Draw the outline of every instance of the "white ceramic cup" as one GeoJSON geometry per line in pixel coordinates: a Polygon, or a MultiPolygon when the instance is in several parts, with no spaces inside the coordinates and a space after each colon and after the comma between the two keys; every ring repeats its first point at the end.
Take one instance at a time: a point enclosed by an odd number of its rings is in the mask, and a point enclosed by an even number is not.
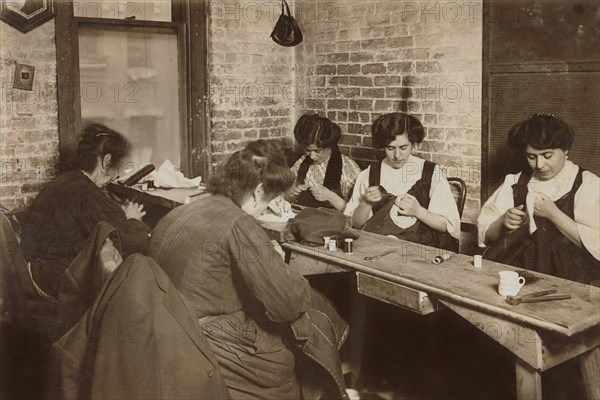
{"type": "Polygon", "coordinates": [[[499,278],[498,293],[503,296],[516,296],[525,283],[525,277],[519,276],[517,272],[511,271],[500,271],[499,274],[499,278]]]}
{"type": "Polygon", "coordinates": [[[482,255],[474,255],[473,258],[473,264],[475,268],[482,268],[482,255]]]}

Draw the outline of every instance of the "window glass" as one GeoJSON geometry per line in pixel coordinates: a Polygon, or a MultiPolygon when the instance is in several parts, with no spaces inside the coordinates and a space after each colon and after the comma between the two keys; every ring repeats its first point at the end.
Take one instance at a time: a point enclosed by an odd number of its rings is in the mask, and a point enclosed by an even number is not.
{"type": "Polygon", "coordinates": [[[154,21],[164,21],[171,22],[171,0],[156,0],[152,1],[144,0],[75,0],[73,3],[74,16],[78,17],[97,18],[122,19],[130,19],[154,21]]]}
{"type": "Polygon", "coordinates": [[[152,163],[158,168],[166,159],[170,159],[174,164],[180,166],[181,142],[180,127],[179,82],[176,34],[115,31],[108,31],[95,28],[81,27],[79,37],[81,114],[84,125],[92,121],[102,123],[124,134],[132,144],[131,157],[121,166],[138,168],[147,163],[152,163]]]}

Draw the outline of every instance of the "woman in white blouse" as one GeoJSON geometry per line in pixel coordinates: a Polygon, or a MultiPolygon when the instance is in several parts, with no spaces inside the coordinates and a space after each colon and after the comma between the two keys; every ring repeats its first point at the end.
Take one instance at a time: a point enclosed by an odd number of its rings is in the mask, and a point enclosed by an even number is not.
{"type": "Polygon", "coordinates": [[[491,246],[486,252],[494,260],[584,283],[591,283],[600,277],[600,177],[579,167],[568,159],[568,154],[574,139],[574,134],[568,125],[553,114],[535,114],[528,119],[512,127],[508,136],[509,146],[522,153],[530,166],[520,173],[507,175],[503,183],[483,206],[478,220],[479,242],[491,246]]]}
{"type": "Polygon", "coordinates": [[[372,125],[372,143],[375,148],[385,150],[385,158],[372,164],[358,176],[351,198],[346,207],[344,213],[352,218],[353,226],[368,231],[385,235],[392,235],[405,240],[451,250],[458,250],[458,240],[460,232],[460,219],[457,207],[449,184],[436,164],[414,156],[412,152],[423,140],[425,135],[423,126],[417,118],[403,113],[393,113],[380,116],[372,125]]]}

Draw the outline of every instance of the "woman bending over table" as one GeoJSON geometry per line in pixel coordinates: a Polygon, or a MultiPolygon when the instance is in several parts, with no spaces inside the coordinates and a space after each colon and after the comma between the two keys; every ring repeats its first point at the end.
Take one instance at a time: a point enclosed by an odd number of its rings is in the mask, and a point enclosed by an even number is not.
{"type": "Polygon", "coordinates": [[[372,125],[372,142],[376,149],[384,148],[385,158],[371,165],[359,174],[353,193],[344,213],[352,218],[353,227],[384,235],[392,235],[405,240],[436,247],[457,251],[460,231],[460,219],[457,207],[449,184],[438,166],[433,163],[412,155],[417,145],[423,141],[425,135],[423,126],[418,119],[413,116],[397,112],[380,116],[372,125]]]}
{"type": "Polygon", "coordinates": [[[305,279],[286,265],[280,255],[276,253],[268,236],[256,219],[266,210],[270,201],[288,190],[294,182],[294,174],[287,168],[282,146],[259,140],[232,155],[208,184],[208,193],[189,205],[178,207],[160,220],[152,236],[151,252],[178,289],[191,304],[203,330],[217,357],[226,383],[233,399],[301,399],[295,355],[284,342],[289,324],[297,319],[311,307],[311,287],[305,279]]]}
{"type": "Polygon", "coordinates": [[[341,154],[337,144],[341,137],[341,130],[339,126],[327,118],[315,114],[301,116],[294,129],[294,135],[297,143],[303,146],[306,153],[293,165],[292,170],[296,176],[296,182],[289,194],[295,204],[311,207],[328,207],[343,211],[346,205],[346,201],[349,197],[360,169],[356,162],[349,157],[341,154]]]}
{"type": "Polygon", "coordinates": [[[146,252],[149,241],[149,229],[141,220],[145,213],[142,206],[131,202],[123,206],[105,194],[104,189],[108,182],[116,176],[119,164],[128,153],[129,143],[121,134],[100,124],[91,124],[85,128],[78,142],[75,168],[61,175],[45,186],[30,206],[22,233],[22,246],[25,258],[31,263],[31,274],[38,291],[43,297],[56,299],[64,272],[79,252],[98,222],[105,221],[114,226],[118,231],[123,258],[134,252],[146,252]]]}
{"type": "Polygon", "coordinates": [[[507,144],[527,160],[528,166],[518,174],[508,174],[501,185],[482,207],[478,222],[479,242],[490,246],[484,255],[496,254],[492,259],[520,267],[549,274],[584,283],[600,282],[600,177],[583,169],[568,159],[568,154],[574,140],[574,133],[568,124],[553,114],[536,114],[510,128],[507,144]]]}

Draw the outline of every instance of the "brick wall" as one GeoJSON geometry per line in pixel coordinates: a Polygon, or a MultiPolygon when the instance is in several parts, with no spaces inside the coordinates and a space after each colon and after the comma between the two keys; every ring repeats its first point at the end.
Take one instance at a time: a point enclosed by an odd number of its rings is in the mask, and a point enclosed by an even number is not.
{"type": "Polygon", "coordinates": [[[418,117],[426,128],[426,139],[415,154],[440,164],[448,176],[459,176],[468,184],[468,197],[463,217],[463,221],[474,221],[479,210],[481,139],[482,2],[416,1],[335,0],[331,1],[304,1],[299,3],[296,11],[306,39],[296,50],[296,82],[305,94],[299,112],[318,112],[329,117],[340,125],[343,131],[342,150],[364,165],[371,160],[383,157],[371,148],[370,130],[372,121],[380,114],[395,111],[408,112],[418,117]]]}
{"type": "MultiPolygon", "coordinates": [[[[284,48],[272,42],[269,35],[280,12],[278,1],[216,0],[209,3],[208,12],[209,34],[208,63],[211,149],[214,164],[242,146],[244,142],[258,138],[282,138],[291,144],[293,124],[300,114],[307,111],[325,113],[343,128],[342,150],[364,164],[378,156],[370,147],[370,123],[381,113],[399,110],[416,114],[427,128],[427,136],[417,155],[433,160],[444,167],[448,176],[459,176],[468,183],[469,195],[463,220],[472,221],[478,212],[479,198],[481,99],[481,2],[385,1],[363,0],[301,1],[296,4],[295,13],[305,35],[303,44],[293,48],[284,48]]],[[[56,172],[58,140],[56,112],[54,20],[24,35],[1,22],[2,97],[0,154],[2,166],[0,202],[12,208],[22,208],[38,191],[40,184],[52,178],[56,172]],[[36,69],[34,91],[28,92],[11,89],[15,62],[34,65],[36,69]]]]}
{"type": "Polygon", "coordinates": [[[49,21],[25,35],[0,21],[0,81],[1,85],[0,120],[0,203],[8,208],[20,210],[36,195],[42,184],[53,178],[57,172],[58,152],[58,133],[57,116],[55,28],[54,21],[49,21]],[[17,63],[35,66],[33,91],[13,89],[13,74],[17,63]]]}
{"type": "Polygon", "coordinates": [[[291,144],[291,129],[293,125],[295,96],[294,75],[294,48],[287,48],[276,45],[269,36],[280,13],[279,2],[261,2],[242,0],[210,1],[208,9],[209,21],[209,71],[211,136],[213,164],[219,162],[227,155],[243,146],[244,142],[260,138],[285,138],[291,144]]]}

